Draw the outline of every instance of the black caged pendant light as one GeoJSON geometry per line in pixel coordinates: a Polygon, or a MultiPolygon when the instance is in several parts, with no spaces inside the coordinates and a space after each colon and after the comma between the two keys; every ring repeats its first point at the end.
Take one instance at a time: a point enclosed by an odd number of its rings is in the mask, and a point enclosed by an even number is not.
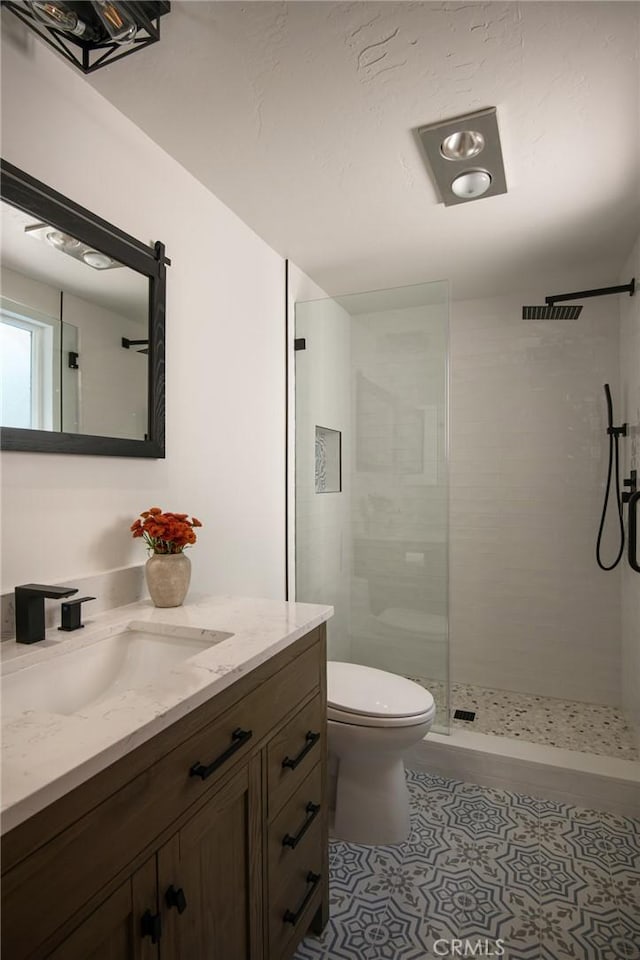
{"type": "Polygon", "coordinates": [[[160,18],[170,11],[170,2],[118,2],[114,0],[24,0],[18,2],[3,0],[2,5],[12,12],[41,38],[86,74],[150,45],[160,39],[160,18]]]}

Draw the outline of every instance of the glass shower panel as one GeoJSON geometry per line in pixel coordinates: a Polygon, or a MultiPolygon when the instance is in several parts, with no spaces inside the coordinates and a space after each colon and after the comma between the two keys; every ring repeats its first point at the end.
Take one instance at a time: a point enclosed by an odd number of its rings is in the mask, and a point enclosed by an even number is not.
{"type": "Polygon", "coordinates": [[[448,587],[447,355],[448,345],[448,283],[444,281],[296,303],[295,456],[296,493],[295,540],[296,598],[301,601],[331,603],[337,612],[328,627],[329,657],[385,669],[418,680],[431,690],[438,706],[437,729],[449,729],[448,587]]]}

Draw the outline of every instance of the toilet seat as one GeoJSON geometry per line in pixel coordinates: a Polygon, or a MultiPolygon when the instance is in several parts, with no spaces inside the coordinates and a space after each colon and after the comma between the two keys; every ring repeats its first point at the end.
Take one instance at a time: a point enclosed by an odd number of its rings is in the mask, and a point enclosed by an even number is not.
{"type": "Polygon", "coordinates": [[[433,720],[436,710],[434,699],[430,692],[415,682],[388,672],[356,664],[329,661],[327,665],[328,699],[328,719],[335,722],[371,727],[407,727],[416,726],[433,720]]]}

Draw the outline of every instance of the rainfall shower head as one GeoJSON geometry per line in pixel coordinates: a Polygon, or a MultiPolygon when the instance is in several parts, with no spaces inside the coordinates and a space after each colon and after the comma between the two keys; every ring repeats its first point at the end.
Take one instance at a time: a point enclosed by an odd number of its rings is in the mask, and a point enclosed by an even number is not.
{"type": "Polygon", "coordinates": [[[561,320],[570,320],[578,318],[582,310],[582,304],[574,304],[566,306],[557,306],[558,301],[567,301],[627,292],[632,297],[635,291],[635,280],[634,278],[627,284],[546,297],[544,306],[522,306],[522,320],[542,320],[546,319],[561,320]]]}
{"type": "Polygon", "coordinates": [[[557,306],[550,304],[542,306],[523,306],[522,311],[522,320],[543,320],[547,319],[558,320],[572,320],[578,318],[583,308],[582,305],[575,305],[557,306]]]}

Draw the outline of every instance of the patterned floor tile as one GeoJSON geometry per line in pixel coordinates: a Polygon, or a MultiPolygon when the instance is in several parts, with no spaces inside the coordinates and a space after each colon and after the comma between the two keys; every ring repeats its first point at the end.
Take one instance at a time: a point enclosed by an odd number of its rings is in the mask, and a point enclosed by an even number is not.
{"type": "Polygon", "coordinates": [[[381,945],[385,942],[388,936],[382,925],[382,920],[385,914],[386,899],[372,900],[365,903],[356,898],[350,908],[334,914],[333,907],[331,911],[330,931],[327,940],[326,957],[332,960],[355,960],[360,957],[364,960],[378,960],[385,955],[380,952],[381,945]]]}
{"type": "Polygon", "coordinates": [[[330,857],[330,863],[331,883],[355,893],[365,885],[368,878],[375,873],[375,866],[378,860],[385,852],[385,848],[340,842],[331,844],[330,857]]]}
{"type": "Polygon", "coordinates": [[[588,885],[586,878],[573,868],[572,861],[567,861],[550,855],[538,846],[527,849],[514,848],[503,860],[504,865],[517,888],[537,890],[541,904],[560,898],[576,900],[579,892],[584,890],[588,885]]]}
{"type": "Polygon", "coordinates": [[[596,915],[581,911],[579,919],[568,931],[576,948],[577,957],[593,958],[597,960],[616,960],[627,957],[632,942],[622,926],[616,909],[614,908],[609,913],[596,915]]]}
{"type": "Polygon", "coordinates": [[[628,955],[636,960],[640,960],[640,871],[618,867],[612,870],[611,879],[611,898],[617,903],[621,925],[625,934],[634,946],[628,948],[628,955]]]}
{"type": "Polygon", "coordinates": [[[607,861],[612,870],[621,869],[628,867],[640,871],[640,843],[636,834],[626,830],[619,830],[611,826],[609,822],[603,820],[602,830],[607,861]]]}
{"type": "Polygon", "coordinates": [[[487,876],[496,880],[501,878],[502,872],[499,860],[506,845],[499,840],[490,839],[482,840],[472,840],[464,833],[452,828],[446,832],[446,847],[441,857],[441,863],[451,871],[457,871],[463,873],[473,872],[481,876],[487,876]]]}
{"type": "Polygon", "coordinates": [[[471,872],[467,874],[440,872],[436,882],[422,888],[425,905],[425,915],[431,918],[444,921],[452,928],[457,929],[461,936],[480,930],[490,936],[497,936],[496,930],[501,920],[510,917],[510,911],[505,898],[508,891],[497,884],[479,878],[471,872]]]}
{"type": "Polygon", "coordinates": [[[500,945],[504,952],[502,956],[502,960],[541,960],[541,949],[538,941],[518,945],[517,943],[501,942],[500,945]]]}
{"type": "Polygon", "coordinates": [[[307,936],[297,949],[295,956],[297,960],[325,960],[327,944],[332,932],[331,924],[328,924],[322,937],[318,938],[313,935],[307,936]]]}
{"type": "Polygon", "coordinates": [[[449,800],[443,803],[441,809],[447,820],[447,825],[465,833],[470,840],[477,841],[488,839],[512,842],[526,842],[527,837],[537,837],[537,815],[510,802],[511,795],[497,790],[481,788],[474,785],[466,785],[451,792],[449,800]]]}
{"type": "Polygon", "coordinates": [[[435,938],[447,938],[451,936],[449,928],[436,922],[427,921],[421,913],[392,897],[388,902],[382,921],[383,934],[375,960],[423,960],[431,955],[431,941],[435,938]]]}
{"type": "Polygon", "coordinates": [[[427,812],[419,811],[412,816],[410,833],[408,839],[391,853],[392,857],[403,861],[415,854],[427,864],[436,865],[442,862],[449,849],[449,840],[450,832],[444,821],[444,814],[441,821],[429,822],[429,816],[427,812]]]}
{"type": "Polygon", "coordinates": [[[565,804],[546,805],[540,814],[540,841],[543,848],[551,854],[567,858],[576,858],[580,861],[601,865],[607,863],[611,845],[605,837],[602,817],[593,811],[570,807],[565,804]]]}
{"type": "Polygon", "coordinates": [[[605,864],[610,868],[617,866],[634,865],[637,856],[635,849],[623,835],[615,834],[590,824],[582,824],[577,822],[565,837],[577,859],[597,864],[605,864]]]}
{"type": "MultiPolygon", "coordinates": [[[[635,918],[640,927],[640,871],[617,867],[612,870],[610,879],[611,887],[610,898],[616,902],[621,911],[635,918]]],[[[638,938],[640,943],[640,931],[638,938]]]]}
{"type": "Polygon", "coordinates": [[[310,936],[300,948],[294,960],[435,960],[453,938],[470,943],[471,956],[501,956],[509,960],[640,960],[640,822],[630,819],[410,771],[407,775],[412,817],[411,835],[403,845],[372,847],[333,841],[330,850],[330,921],[320,941],[310,936]]]}

